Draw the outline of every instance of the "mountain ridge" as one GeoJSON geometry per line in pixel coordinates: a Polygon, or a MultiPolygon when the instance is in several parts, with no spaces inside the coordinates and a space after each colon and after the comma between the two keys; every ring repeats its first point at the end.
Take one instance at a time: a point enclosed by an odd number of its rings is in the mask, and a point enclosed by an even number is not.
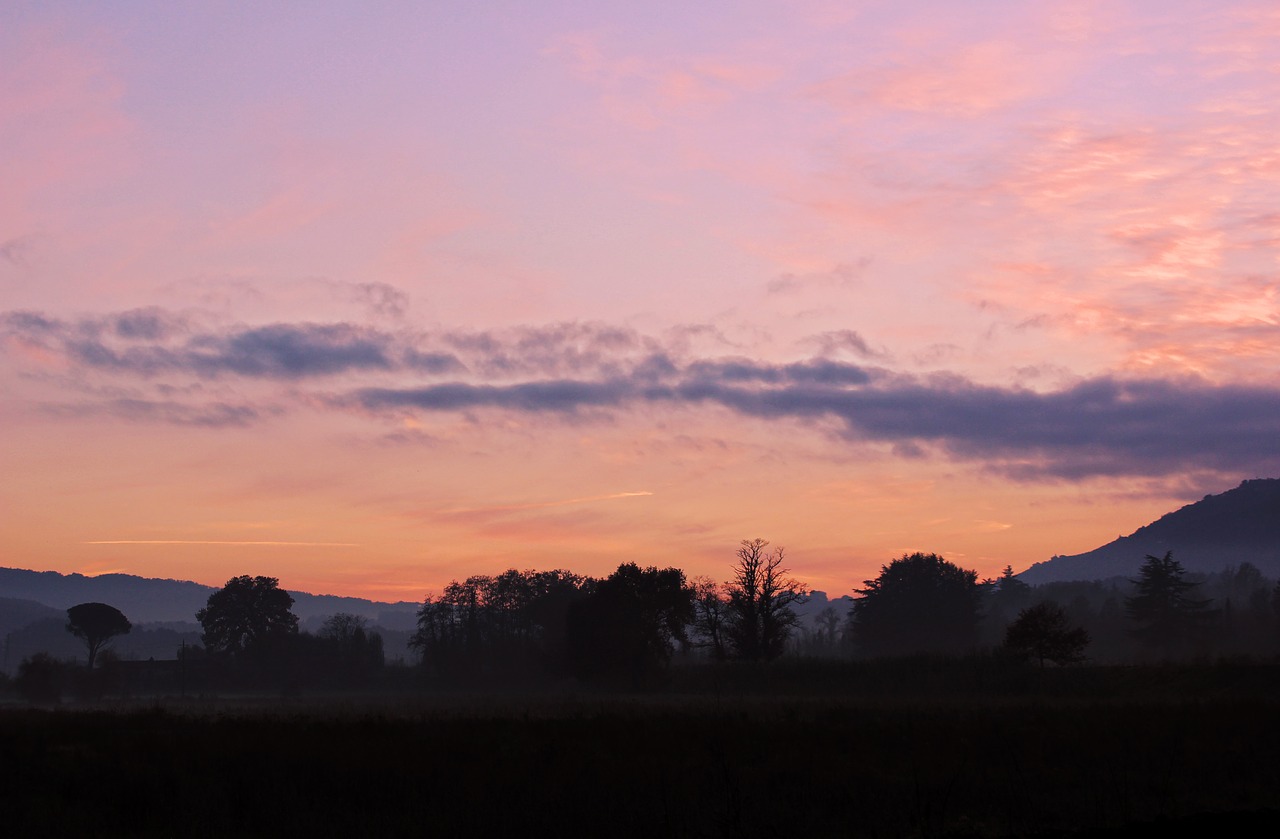
{"type": "Polygon", "coordinates": [[[1256,478],[1242,481],[1239,486],[1221,493],[1208,495],[1091,551],[1075,555],[1059,556],[1034,564],[1016,576],[1028,584],[1135,576],[1146,555],[1161,556],[1170,550],[1187,571],[1209,573],[1248,561],[1270,577],[1280,576],[1280,478],[1256,478]]]}

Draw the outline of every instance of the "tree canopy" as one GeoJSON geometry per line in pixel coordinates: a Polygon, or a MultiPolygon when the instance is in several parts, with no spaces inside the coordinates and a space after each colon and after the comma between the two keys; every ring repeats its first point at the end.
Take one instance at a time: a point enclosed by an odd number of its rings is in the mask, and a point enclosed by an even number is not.
{"type": "Polygon", "coordinates": [[[545,665],[554,669],[560,664],[564,652],[566,616],[570,603],[585,596],[586,578],[564,570],[540,571],[510,569],[498,575],[477,575],[448,584],[441,595],[427,597],[418,614],[418,628],[409,644],[421,653],[423,665],[439,674],[453,674],[497,668],[508,671],[531,671],[545,665]]]}
{"type": "Polygon", "coordinates": [[[88,667],[92,670],[99,652],[110,643],[112,638],[129,632],[132,626],[128,619],[116,608],[106,604],[95,602],[78,604],[67,610],[68,621],[66,630],[84,641],[87,651],[88,667]]]}
{"type": "Polygon", "coordinates": [[[573,663],[580,674],[588,676],[629,672],[635,682],[642,682],[658,667],[668,662],[677,644],[687,643],[686,627],[694,620],[693,589],[686,584],[683,572],[676,568],[640,567],[634,563],[624,563],[606,579],[598,581],[588,597],[572,604],[568,614],[569,643],[573,663]]]}
{"type": "Polygon", "coordinates": [[[297,633],[298,618],[291,610],[294,601],[291,595],[279,587],[277,578],[244,575],[231,578],[223,588],[210,595],[206,606],[195,614],[203,629],[203,642],[208,650],[236,655],[248,652],[261,652],[283,638],[297,633]]]}
{"type": "Polygon", "coordinates": [[[935,554],[913,553],[884,565],[877,579],[864,581],[865,588],[855,590],[858,595],[850,614],[853,634],[859,653],[874,656],[900,655],[922,652],[964,652],[975,647],[980,613],[981,591],[975,571],[964,569],[935,554]]]}

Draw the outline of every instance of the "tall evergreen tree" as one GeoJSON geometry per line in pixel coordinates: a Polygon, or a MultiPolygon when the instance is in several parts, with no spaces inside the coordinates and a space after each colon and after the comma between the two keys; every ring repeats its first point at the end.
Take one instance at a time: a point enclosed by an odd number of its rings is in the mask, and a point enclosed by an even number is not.
{"type": "Polygon", "coordinates": [[[1032,589],[1028,584],[1017,578],[1012,569],[1011,565],[1006,565],[997,581],[999,595],[1004,599],[1014,600],[1027,596],[1032,589]]]}
{"type": "Polygon", "coordinates": [[[1139,578],[1132,581],[1136,588],[1136,594],[1125,599],[1126,616],[1137,625],[1131,632],[1147,645],[1168,655],[1186,650],[1203,639],[1206,626],[1211,615],[1210,600],[1194,597],[1199,584],[1185,579],[1186,572],[1169,550],[1163,557],[1147,555],[1139,571],[1139,578]]]}

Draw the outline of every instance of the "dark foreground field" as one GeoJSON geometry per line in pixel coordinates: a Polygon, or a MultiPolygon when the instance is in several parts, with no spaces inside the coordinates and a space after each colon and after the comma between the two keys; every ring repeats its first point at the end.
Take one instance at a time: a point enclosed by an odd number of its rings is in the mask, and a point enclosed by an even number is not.
{"type": "Polygon", "coordinates": [[[436,696],[351,702],[294,700],[287,705],[205,700],[108,711],[12,709],[0,712],[0,826],[7,835],[151,836],[332,835],[893,836],[1167,835],[1173,821],[1198,833],[1237,833],[1280,821],[1280,702],[1230,691],[1221,696],[1098,698],[1032,696],[940,699],[754,696],[436,696]]]}

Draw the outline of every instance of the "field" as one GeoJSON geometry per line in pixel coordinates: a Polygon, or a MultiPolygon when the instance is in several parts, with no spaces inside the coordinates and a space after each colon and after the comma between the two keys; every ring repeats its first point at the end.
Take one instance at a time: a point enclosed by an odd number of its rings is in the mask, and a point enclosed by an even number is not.
{"type": "Polygon", "coordinates": [[[1196,830],[1235,831],[1280,824],[1280,718],[1273,666],[1089,669],[1047,674],[1048,681],[1012,689],[976,691],[972,679],[953,692],[909,690],[888,670],[857,673],[864,691],[842,690],[838,678],[795,695],[775,678],[744,690],[748,676],[726,671],[714,686],[679,684],[642,694],[547,690],[519,694],[439,692],[356,697],[214,697],[122,701],[111,707],[40,709],[9,707],[0,712],[0,786],[8,835],[142,836],[495,834],[645,836],[1006,836],[1163,835],[1176,823],[1196,830]]]}

